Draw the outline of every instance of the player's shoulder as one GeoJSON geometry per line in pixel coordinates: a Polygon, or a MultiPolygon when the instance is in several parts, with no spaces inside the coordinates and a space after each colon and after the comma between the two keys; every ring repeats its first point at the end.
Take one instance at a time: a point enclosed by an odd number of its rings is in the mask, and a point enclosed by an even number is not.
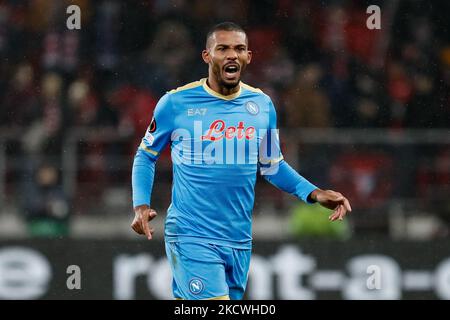
{"type": "Polygon", "coordinates": [[[252,98],[252,96],[263,102],[263,103],[272,104],[272,101],[269,95],[264,92],[260,89],[249,85],[245,83],[241,82],[241,87],[244,91],[247,94],[244,96],[252,98]]]}
{"type": "Polygon", "coordinates": [[[204,82],[204,78],[200,80],[191,82],[166,92],[164,96],[160,100],[162,107],[166,110],[170,109],[172,113],[178,110],[183,110],[185,105],[193,101],[197,101],[203,93],[202,87],[204,82]]]}
{"type": "Polygon", "coordinates": [[[172,95],[180,93],[186,93],[187,91],[194,90],[197,88],[201,87],[203,84],[203,79],[200,80],[188,83],[184,85],[171,90],[167,92],[167,94],[172,95]]]}
{"type": "Polygon", "coordinates": [[[262,98],[267,100],[271,100],[269,96],[260,89],[249,85],[245,83],[241,82],[241,88],[248,94],[258,96],[262,98]]]}
{"type": "Polygon", "coordinates": [[[246,90],[259,95],[265,95],[265,93],[260,89],[249,85],[243,82],[241,82],[241,87],[246,90]]]}

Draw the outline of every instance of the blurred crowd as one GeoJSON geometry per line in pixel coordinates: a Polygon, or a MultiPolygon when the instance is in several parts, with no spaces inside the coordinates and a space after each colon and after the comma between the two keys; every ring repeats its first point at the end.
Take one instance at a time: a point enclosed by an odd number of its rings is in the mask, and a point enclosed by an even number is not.
{"type": "Polygon", "coordinates": [[[248,32],[251,47],[255,56],[245,80],[252,85],[260,87],[272,96],[280,113],[280,127],[341,127],[428,128],[449,127],[450,46],[448,38],[448,22],[437,19],[439,5],[433,7],[424,1],[403,5],[401,1],[397,8],[382,3],[382,30],[369,30],[366,26],[367,15],[365,1],[298,1],[290,0],[268,1],[229,1],[225,3],[212,1],[87,1],[30,0],[26,1],[3,1],[0,5],[0,98],[2,103],[0,123],[3,127],[17,125],[33,131],[32,137],[46,136],[56,144],[63,131],[72,126],[91,126],[110,125],[140,132],[146,126],[155,102],[165,91],[205,76],[206,68],[200,57],[208,28],[218,21],[231,20],[243,25],[248,32]],[[82,30],[68,30],[66,26],[66,6],[76,3],[81,8],[82,30]]]}
{"type": "MultiPolygon", "coordinates": [[[[450,5],[445,1],[435,1],[432,6],[428,1],[302,1],[290,0],[262,1],[240,0],[216,1],[192,0],[103,1],[75,0],[5,0],[0,2],[0,129],[20,128],[20,145],[8,145],[11,154],[27,156],[23,166],[36,171],[42,166],[52,165],[60,171],[65,138],[72,128],[110,127],[129,140],[124,152],[131,157],[150,120],[157,100],[168,90],[206,76],[207,68],[199,56],[205,44],[205,34],[212,25],[224,21],[234,21],[246,29],[254,56],[243,81],[263,90],[272,97],[279,114],[279,127],[284,128],[375,128],[396,129],[423,128],[427,129],[450,128],[450,22],[446,15],[450,10],[450,5]],[[368,30],[366,9],[371,3],[381,6],[381,30],[368,30]],[[66,7],[73,3],[81,8],[81,30],[68,30],[66,7]]],[[[92,162],[105,167],[105,159],[96,157],[103,146],[84,146],[92,162]]]]}

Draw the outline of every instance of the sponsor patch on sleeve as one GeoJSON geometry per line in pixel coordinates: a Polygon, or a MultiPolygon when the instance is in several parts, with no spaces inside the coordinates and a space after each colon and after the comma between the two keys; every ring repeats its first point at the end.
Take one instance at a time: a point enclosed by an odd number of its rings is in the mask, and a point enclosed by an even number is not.
{"type": "Polygon", "coordinates": [[[148,130],[151,134],[152,133],[156,131],[156,122],[155,118],[153,118],[149,126],[148,130]]]}
{"type": "Polygon", "coordinates": [[[144,137],[146,141],[147,141],[150,146],[152,146],[154,141],[154,136],[153,136],[151,132],[150,134],[150,130],[147,130],[145,137],[144,137]]]}
{"type": "Polygon", "coordinates": [[[155,139],[152,133],[156,131],[156,120],[153,118],[148,128],[144,138],[150,146],[152,146],[154,142],[154,138],[155,139]]]}

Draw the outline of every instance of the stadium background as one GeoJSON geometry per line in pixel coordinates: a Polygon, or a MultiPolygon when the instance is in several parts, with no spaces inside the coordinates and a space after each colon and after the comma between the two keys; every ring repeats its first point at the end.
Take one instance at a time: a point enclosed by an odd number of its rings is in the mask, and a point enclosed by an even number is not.
{"type": "Polygon", "coordinates": [[[255,247],[247,299],[403,299],[450,299],[449,229],[450,225],[450,31],[450,4],[445,1],[251,1],[247,0],[211,1],[106,1],[8,0],[0,2],[0,298],[105,298],[109,299],[170,298],[167,268],[162,249],[163,220],[170,199],[171,171],[169,149],[159,159],[152,200],[159,215],[155,222],[157,238],[151,244],[135,235],[129,227],[132,218],[130,176],[133,154],[150,121],[157,100],[165,91],[206,76],[206,68],[200,57],[208,27],[218,22],[231,20],[246,28],[254,57],[243,81],[263,90],[273,98],[278,111],[284,155],[292,166],[319,186],[341,191],[351,200],[353,211],[346,221],[332,224],[326,221],[326,213],[317,206],[305,206],[261,180],[257,182],[254,220],[255,247]],[[66,288],[66,267],[78,264],[82,271],[82,290],[71,290],[66,288]],[[81,8],[81,30],[68,30],[66,7],[74,3],[81,8]],[[369,30],[366,25],[368,5],[381,7],[381,30],[369,30]],[[381,289],[368,289],[369,266],[381,267],[381,289]]]}

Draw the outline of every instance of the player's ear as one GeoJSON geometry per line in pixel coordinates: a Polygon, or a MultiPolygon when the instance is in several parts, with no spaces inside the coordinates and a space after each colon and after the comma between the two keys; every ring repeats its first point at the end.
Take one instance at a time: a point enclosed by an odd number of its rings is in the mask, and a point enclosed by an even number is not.
{"type": "Polygon", "coordinates": [[[248,50],[247,53],[247,64],[250,64],[251,63],[252,55],[252,51],[248,50]]]}
{"type": "Polygon", "coordinates": [[[207,64],[209,64],[211,60],[211,59],[208,49],[207,51],[206,49],[202,51],[202,55],[203,61],[207,64]]]}

